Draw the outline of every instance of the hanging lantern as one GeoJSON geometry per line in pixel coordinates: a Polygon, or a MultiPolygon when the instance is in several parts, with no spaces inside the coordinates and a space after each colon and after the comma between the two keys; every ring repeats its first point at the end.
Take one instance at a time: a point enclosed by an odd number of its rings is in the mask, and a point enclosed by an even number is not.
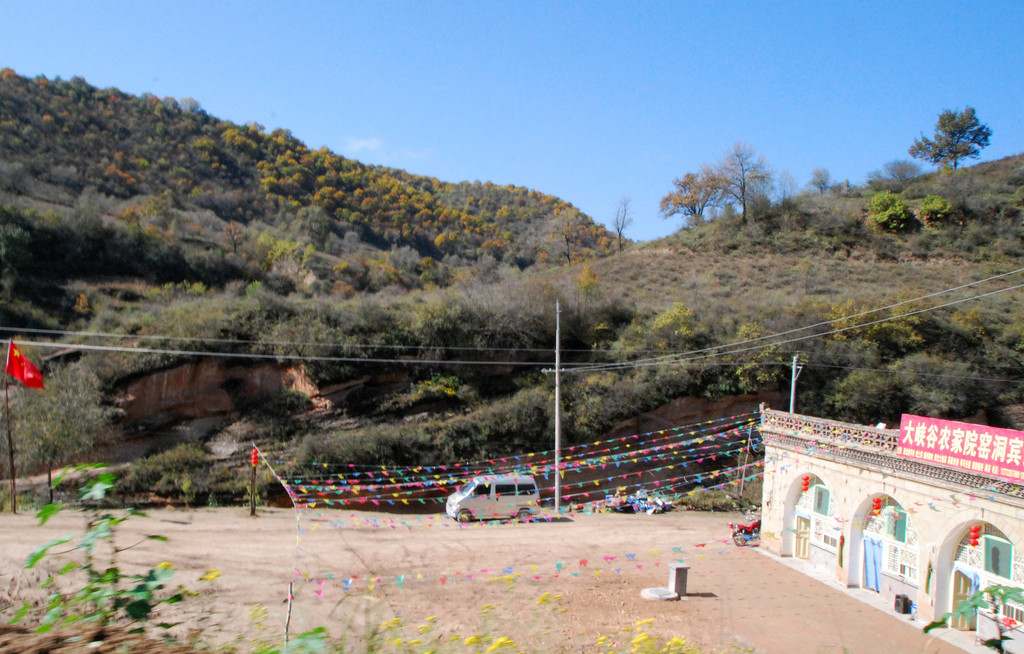
{"type": "Polygon", "coordinates": [[[882,510],[882,505],[883,501],[882,497],[876,497],[872,499],[872,516],[879,516],[882,510]]]}
{"type": "Polygon", "coordinates": [[[979,545],[981,533],[981,525],[973,525],[969,527],[968,540],[969,545],[973,547],[977,547],[979,545]]]}
{"type": "Polygon", "coordinates": [[[804,475],[801,480],[801,491],[806,493],[809,489],[810,476],[804,475]]]}

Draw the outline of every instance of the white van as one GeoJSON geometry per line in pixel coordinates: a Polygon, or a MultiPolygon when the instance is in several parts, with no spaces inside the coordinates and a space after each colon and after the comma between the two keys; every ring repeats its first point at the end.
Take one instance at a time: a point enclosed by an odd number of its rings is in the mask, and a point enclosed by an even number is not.
{"type": "Polygon", "coordinates": [[[459,521],[511,518],[525,519],[531,516],[534,509],[539,504],[540,496],[534,479],[529,475],[487,475],[473,477],[447,498],[446,512],[449,517],[459,521]]]}

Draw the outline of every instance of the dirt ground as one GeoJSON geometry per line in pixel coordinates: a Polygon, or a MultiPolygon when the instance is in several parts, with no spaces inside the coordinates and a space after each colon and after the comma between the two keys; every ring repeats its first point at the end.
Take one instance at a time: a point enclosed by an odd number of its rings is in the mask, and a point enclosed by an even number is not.
{"type": "MultiPolygon", "coordinates": [[[[474,635],[510,638],[528,652],[629,651],[640,631],[663,641],[678,636],[708,652],[817,653],[962,652],[893,615],[888,615],[812,579],[751,548],[737,548],[728,541],[728,523],[742,515],[675,511],[659,515],[571,514],[556,521],[458,525],[441,516],[372,514],[328,509],[260,509],[256,518],[239,508],[186,510],[157,510],[125,522],[118,530],[118,566],[133,572],[168,560],[177,571],[173,581],[199,593],[181,604],[162,608],[154,621],[185,621],[173,632],[181,639],[200,632],[207,646],[229,646],[245,653],[259,643],[280,643],[286,625],[293,636],[320,626],[352,643],[388,624],[379,641],[383,651],[427,651],[437,639],[446,643],[441,651],[475,651],[477,646],[454,650],[474,635]],[[685,601],[652,601],[641,598],[642,589],[668,586],[669,563],[680,559],[690,566],[685,601]],[[423,641],[403,650],[388,637],[423,641]],[[144,534],[164,535],[166,542],[143,539],[144,534]]],[[[6,622],[23,599],[40,599],[43,570],[24,570],[24,559],[35,546],[61,535],[83,533],[86,514],[64,511],[41,528],[31,515],[0,515],[0,622],[6,622]]],[[[66,560],[59,558],[42,562],[42,569],[57,570],[66,560]]]]}

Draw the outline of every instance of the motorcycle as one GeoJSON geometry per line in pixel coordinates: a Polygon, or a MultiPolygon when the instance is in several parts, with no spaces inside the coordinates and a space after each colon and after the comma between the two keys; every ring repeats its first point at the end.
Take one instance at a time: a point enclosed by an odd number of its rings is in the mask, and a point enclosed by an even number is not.
{"type": "Polygon", "coordinates": [[[732,537],[733,541],[736,545],[741,547],[753,543],[759,543],[760,539],[760,534],[761,520],[759,519],[748,524],[732,523],[728,523],[732,531],[732,537]]]}

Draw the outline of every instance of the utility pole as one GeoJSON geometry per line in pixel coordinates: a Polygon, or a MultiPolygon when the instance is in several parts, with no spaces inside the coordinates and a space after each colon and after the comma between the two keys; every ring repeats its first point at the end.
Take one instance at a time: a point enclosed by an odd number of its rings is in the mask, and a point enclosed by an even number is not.
{"type": "Polygon", "coordinates": [[[560,462],[561,432],[561,421],[560,354],[560,305],[556,299],[556,333],[555,356],[555,442],[554,469],[555,483],[554,506],[556,515],[560,514],[561,487],[560,462]]]}
{"type": "Polygon", "coordinates": [[[792,415],[795,411],[796,383],[799,375],[802,370],[802,366],[797,366],[798,355],[793,355],[792,363],[791,389],[789,411],[792,415]]]}
{"type": "Polygon", "coordinates": [[[9,458],[10,486],[11,502],[11,514],[17,514],[17,501],[16,480],[15,457],[14,443],[11,428],[9,390],[9,383],[5,370],[4,377],[4,385],[6,409],[5,408],[7,438],[9,458]]]}
{"type": "Polygon", "coordinates": [[[744,459],[741,468],[741,475],[739,495],[742,500],[746,475],[746,468],[748,461],[751,445],[752,427],[748,427],[748,431],[747,446],[744,452],[744,459]]]}

